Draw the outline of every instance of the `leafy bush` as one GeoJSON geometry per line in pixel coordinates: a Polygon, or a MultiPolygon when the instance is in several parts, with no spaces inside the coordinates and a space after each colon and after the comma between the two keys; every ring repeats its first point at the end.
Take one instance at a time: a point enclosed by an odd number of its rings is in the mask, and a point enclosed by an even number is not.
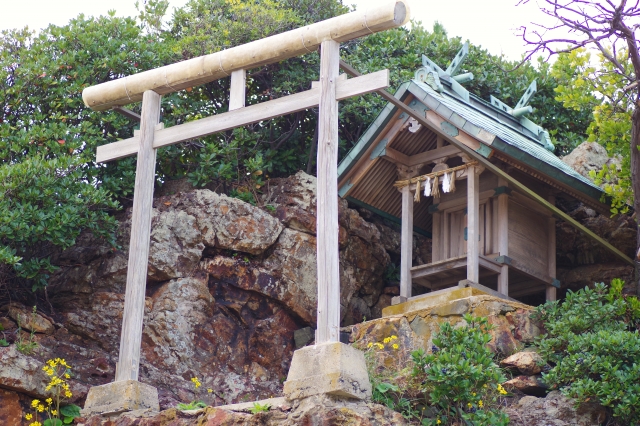
{"type": "Polygon", "coordinates": [[[393,336],[387,338],[381,343],[369,343],[365,354],[373,390],[373,400],[401,413],[407,419],[419,422],[423,425],[442,425],[465,424],[494,426],[508,424],[508,416],[498,408],[501,396],[507,393],[500,385],[505,379],[500,369],[493,361],[493,355],[487,346],[492,337],[488,332],[491,328],[486,318],[477,318],[465,314],[466,326],[455,327],[445,321],[438,332],[434,337],[430,354],[421,349],[410,352],[409,368],[399,371],[390,371],[386,368],[378,368],[379,364],[385,365],[385,352],[391,350],[398,360],[397,365],[403,365],[405,350],[401,349],[393,336]]]}
{"type": "Polygon", "coordinates": [[[107,214],[106,209],[116,208],[117,204],[111,200],[109,194],[103,189],[98,189],[84,180],[82,166],[75,160],[69,157],[62,157],[50,159],[35,156],[16,164],[0,165],[0,265],[12,267],[14,277],[31,280],[35,289],[46,285],[47,273],[55,271],[55,266],[50,263],[49,257],[57,249],[64,249],[73,245],[76,238],[83,229],[88,229],[112,243],[115,220],[107,214]]]}
{"type": "Polygon", "coordinates": [[[609,288],[603,283],[596,284],[593,289],[587,288],[575,292],[569,292],[563,302],[549,302],[537,308],[536,314],[544,323],[547,333],[537,341],[541,354],[553,367],[543,375],[543,381],[553,389],[559,389],[566,396],[575,398],[577,405],[588,401],[601,403],[621,425],[640,425],[640,336],[638,330],[640,322],[640,303],[637,298],[620,294],[624,281],[614,280],[609,288]]]}
{"type": "Polygon", "coordinates": [[[426,394],[435,416],[423,420],[423,425],[450,424],[499,425],[508,425],[508,416],[497,408],[499,396],[506,393],[500,384],[506,380],[500,369],[493,361],[493,355],[487,345],[491,339],[489,332],[490,327],[486,318],[475,318],[468,314],[464,316],[467,327],[454,327],[446,322],[442,324],[439,332],[433,337],[432,354],[425,354],[423,350],[413,351],[412,356],[415,364],[413,376],[420,381],[422,391],[426,394]]]}

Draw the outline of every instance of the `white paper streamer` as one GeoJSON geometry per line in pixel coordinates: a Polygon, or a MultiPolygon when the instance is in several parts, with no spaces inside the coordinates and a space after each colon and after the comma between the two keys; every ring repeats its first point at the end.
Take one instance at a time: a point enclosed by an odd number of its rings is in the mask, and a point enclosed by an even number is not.
{"type": "Polygon", "coordinates": [[[431,196],[431,179],[432,178],[428,177],[427,178],[424,185],[424,196],[427,197],[431,196]]]}
{"type": "Polygon", "coordinates": [[[450,185],[451,179],[450,174],[446,173],[443,176],[442,189],[444,193],[449,193],[450,191],[450,185]]]}

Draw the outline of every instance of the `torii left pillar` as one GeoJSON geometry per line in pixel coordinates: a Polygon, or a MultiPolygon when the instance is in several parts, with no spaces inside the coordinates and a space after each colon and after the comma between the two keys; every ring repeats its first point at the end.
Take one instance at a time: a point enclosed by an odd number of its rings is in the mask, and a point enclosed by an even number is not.
{"type": "Polygon", "coordinates": [[[140,128],[140,144],[137,156],[136,176],[132,212],[132,221],[126,287],[119,356],[119,360],[117,364],[115,381],[105,385],[90,388],[83,412],[85,416],[94,413],[106,414],[143,409],[159,410],[158,392],[156,388],[138,381],[142,335],[149,250],[156,157],[156,151],[153,147],[155,131],[159,121],[161,96],[153,91],[146,91],[143,95],[140,128]]]}
{"type": "Polygon", "coordinates": [[[371,389],[363,353],[355,348],[340,342],[340,295],[338,201],[337,172],[338,148],[338,102],[336,98],[336,90],[339,73],[339,43],[331,40],[321,43],[320,85],[321,90],[318,119],[317,188],[317,258],[318,298],[316,339],[314,345],[305,347],[294,352],[287,379],[284,385],[284,394],[287,399],[299,399],[315,395],[326,394],[342,397],[364,399],[371,399],[371,389]]]}

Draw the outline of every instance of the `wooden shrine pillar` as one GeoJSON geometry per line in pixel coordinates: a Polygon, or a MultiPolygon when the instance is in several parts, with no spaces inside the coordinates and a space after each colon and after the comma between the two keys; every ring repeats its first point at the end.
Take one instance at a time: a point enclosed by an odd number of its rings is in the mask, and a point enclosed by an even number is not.
{"type": "Polygon", "coordinates": [[[479,283],[479,176],[477,172],[479,166],[469,166],[467,169],[467,280],[475,283],[479,283]]]}
{"type": "MultiPolygon", "coordinates": [[[[402,196],[401,225],[401,254],[400,277],[400,294],[399,301],[403,302],[407,299],[412,296],[412,281],[411,274],[413,250],[413,219],[414,197],[410,184],[400,189],[402,196]]],[[[410,167],[398,165],[397,171],[400,179],[409,179],[417,175],[415,167],[410,167]]]]}
{"type": "Polygon", "coordinates": [[[131,230],[124,310],[123,315],[119,357],[116,367],[116,374],[115,381],[138,380],[144,311],[152,212],[153,192],[155,176],[156,151],[153,147],[156,126],[159,122],[161,95],[150,90],[144,92],[141,111],[140,134],[140,143],[138,152],[132,214],[131,230]]]}
{"type": "MultiPolygon", "coordinates": [[[[548,275],[552,278],[556,278],[556,220],[552,215],[548,219],[548,275]]],[[[557,298],[557,288],[547,283],[545,293],[547,301],[555,301],[557,298]]],[[[555,205],[555,198],[552,194],[547,200],[550,204],[555,205]]]]}
{"type": "Polygon", "coordinates": [[[401,260],[400,283],[400,294],[401,298],[409,298],[412,294],[412,282],[411,275],[413,248],[413,216],[414,202],[412,193],[409,184],[401,189],[402,193],[401,240],[401,260]]]}
{"type": "Polygon", "coordinates": [[[321,93],[319,102],[318,129],[317,180],[317,260],[318,298],[316,344],[331,342],[339,342],[340,306],[339,244],[337,168],[338,158],[338,102],[336,98],[336,89],[339,73],[339,43],[332,40],[322,42],[321,47],[320,80],[321,93]]]}
{"type": "MultiPolygon", "coordinates": [[[[506,190],[497,196],[497,233],[498,243],[497,245],[499,256],[508,256],[509,253],[508,248],[508,225],[509,221],[508,216],[509,196],[506,190]]],[[[498,278],[497,291],[508,297],[509,266],[507,264],[503,264],[498,278]]],[[[503,178],[498,178],[498,184],[499,188],[507,188],[508,183],[503,178]]]]}

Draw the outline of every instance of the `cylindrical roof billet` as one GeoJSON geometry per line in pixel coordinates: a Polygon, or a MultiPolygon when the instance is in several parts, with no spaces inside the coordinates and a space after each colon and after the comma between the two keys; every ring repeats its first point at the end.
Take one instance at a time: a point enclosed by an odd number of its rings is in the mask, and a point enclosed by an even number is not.
{"type": "Polygon", "coordinates": [[[409,7],[405,0],[396,0],[387,4],[339,16],[303,27],[214,53],[131,75],[126,77],[85,88],[82,95],[85,104],[95,110],[104,110],[140,101],[145,90],[152,90],[159,94],[171,93],[228,76],[235,70],[253,68],[315,51],[323,41],[330,40],[341,42],[404,25],[409,20],[409,7]]]}

